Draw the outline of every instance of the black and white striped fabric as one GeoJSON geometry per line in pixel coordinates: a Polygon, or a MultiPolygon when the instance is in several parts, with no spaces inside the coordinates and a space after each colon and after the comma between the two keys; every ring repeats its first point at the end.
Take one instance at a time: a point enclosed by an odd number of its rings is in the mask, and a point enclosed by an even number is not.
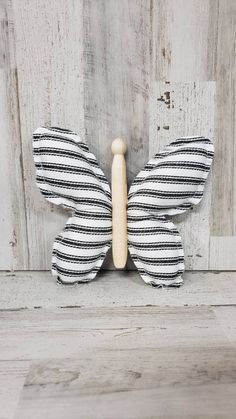
{"type": "MultiPolygon", "coordinates": [[[[103,262],[112,240],[112,211],[110,187],[94,156],[76,133],[60,128],[48,128],[40,127],[33,133],[33,146],[36,171],[36,182],[44,197],[52,203],[65,206],[73,211],[62,232],[56,238],[53,246],[52,273],[58,277],[59,281],[65,283],[86,282],[94,279],[103,262]]],[[[180,234],[168,217],[188,211],[201,200],[213,157],[213,143],[204,137],[185,137],[173,141],[161,152],[155,155],[138,175],[131,186],[128,197],[128,245],[131,256],[141,276],[145,282],[154,286],[179,286],[183,282],[182,275],[184,268],[184,257],[180,234]]]]}

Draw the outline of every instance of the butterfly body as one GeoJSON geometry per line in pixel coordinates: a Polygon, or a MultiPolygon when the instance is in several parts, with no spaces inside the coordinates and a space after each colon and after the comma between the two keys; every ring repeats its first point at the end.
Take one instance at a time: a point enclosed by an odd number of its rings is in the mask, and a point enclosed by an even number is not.
{"type": "Polygon", "coordinates": [[[126,145],[120,138],[114,140],[111,147],[112,152],[114,156],[112,166],[112,250],[113,260],[115,267],[121,269],[125,267],[127,259],[127,188],[126,167],[124,155],[126,151],[126,145]]]}
{"type": "MultiPolygon", "coordinates": [[[[128,240],[128,250],[143,280],[147,283],[158,287],[167,286],[180,286],[183,281],[182,276],[184,269],[184,256],[181,238],[177,229],[169,218],[174,215],[181,214],[191,209],[200,202],[213,158],[213,145],[210,140],[200,136],[180,138],[172,142],[150,160],[133,181],[128,194],[126,215],[126,202],[118,201],[120,206],[115,206],[116,212],[115,221],[122,214],[122,227],[120,231],[117,223],[113,224],[113,231],[118,226],[116,238],[120,237],[125,248],[121,260],[123,266],[126,259],[125,246],[125,239],[128,240]]],[[[95,278],[112,243],[112,205],[114,210],[114,197],[112,197],[110,187],[94,156],[76,134],[71,131],[53,127],[49,128],[41,127],[34,132],[33,139],[34,158],[36,169],[36,182],[44,197],[51,202],[72,209],[73,213],[62,232],[56,237],[53,248],[52,272],[62,283],[88,282],[95,278]]],[[[119,163],[116,170],[116,185],[121,184],[120,197],[125,196],[124,181],[118,178],[119,163]]],[[[123,157],[118,145],[118,163],[123,157]]],[[[116,244],[120,248],[119,239],[116,244]]]]}

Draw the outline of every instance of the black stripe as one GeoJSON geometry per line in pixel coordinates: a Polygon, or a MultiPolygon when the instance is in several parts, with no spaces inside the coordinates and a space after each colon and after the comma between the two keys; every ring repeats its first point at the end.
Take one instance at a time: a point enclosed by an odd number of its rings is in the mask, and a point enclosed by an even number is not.
{"type": "Polygon", "coordinates": [[[63,237],[58,236],[55,240],[55,242],[61,243],[64,245],[71,247],[83,249],[90,249],[101,248],[105,246],[109,246],[110,245],[110,241],[106,240],[107,241],[101,241],[101,240],[98,242],[93,241],[93,242],[75,240],[63,237]]]}
{"type": "Polygon", "coordinates": [[[108,184],[108,182],[105,177],[104,175],[96,173],[91,170],[87,168],[76,166],[61,164],[46,163],[42,162],[38,163],[36,161],[35,165],[38,170],[53,171],[58,172],[62,172],[74,174],[90,176],[94,178],[97,178],[104,183],[108,184]]]}
{"type": "Polygon", "coordinates": [[[110,200],[110,193],[104,190],[99,184],[89,183],[85,184],[84,182],[68,181],[64,180],[54,179],[43,176],[37,175],[36,178],[37,183],[45,183],[49,185],[67,189],[95,191],[100,192],[103,194],[107,195],[107,196],[110,200]]]}
{"type": "Polygon", "coordinates": [[[141,189],[129,195],[130,199],[133,196],[137,197],[140,196],[146,196],[150,197],[168,199],[168,200],[175,199],[181,199],[196,197],[201,197],[203,193],[203,191],[196,192],[196,191],[183,192],[181,191],[162,191],[147,189],[141,189]]]}
{"type": "Polygon", "coordinates": [[[57,156],[79,160],[86,161],[84,162],[88,162],[93,166],[99,168],[98,164],[96,160],[85,156],[79,152],[78,151],[66,150],[54,147],[39,147],[34,149],[34,154],[37,155],[57,156]]]}
{"type": "Polygon", "coordinates": [[[165,250],[163,249],[170,250],[178,249],[182,248],[182,246],[181,242],[168,242],[152,243],[154,242],[146,243],[136,243],[129,240],[128,241],[129,245],[136,249],[147,250],[147,251],[152,250],[165,250]]]}
{"type": "Polygon", "coordinates": [[[192,161],[161,161],[156,164],[149,164],[145,167],[144,171],[149,171],[154,169],[158,169],[164,167],[166,167],[176,169],[176,168],[180,169],[199,170],[208,172],[210,168],[210,165],[205,164],[192,161]]]}
{"type": "Polygon", "coordinates": [[[184,262],[184,257],[180,257],[164,258],[155,258],[140,257],[142,256],[132,254],[132,258],[135,263],[136,260],[136,262],[140,261],[144,263],[144,264],[148,264],[158,266],[156,265],[160,266],[177,265],[184,262]]]}
{"type": "Polygon", "coordinates": [[[140,184],[144,182],[153,183],[151,182],[157,183],[176,184],[197,185],[202,185],[205,183],[205,179],[201,178],[191,177],[176,176],[160,175],[156,174],[158,175],[149,175],[146,177],[138,177],[133,181],[132,186],[140,184]]]}
{"type": "Polygon", "coordinates": [[[112,232],[112,227],[88,227],[75,224],[69,224],[65,226],[64,231],[68,231],[86,234],[99,235],[104,235],[111,234],[112,232]]]}
{"type": "Polygon", "coordinates": [[[57,250],[54,250],[53,253],[54,256],[60,260],[61,260],[72,263],[87,264],[92,263],[104,258],[106,254],[106,253],[103,252],[98,254],[94,256],[85,256],[87,257],[80,256],[76,256],[68,254],[66,254],[57,250]]]}

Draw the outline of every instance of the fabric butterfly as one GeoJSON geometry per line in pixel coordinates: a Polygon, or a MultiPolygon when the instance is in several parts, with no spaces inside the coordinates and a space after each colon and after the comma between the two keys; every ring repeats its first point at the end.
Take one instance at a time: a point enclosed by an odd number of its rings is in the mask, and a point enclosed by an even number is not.
{"type": "MultiPolygon", "coordinates": [[[[62,232],[56,237],[53,248],[52,265],[52,274],[57,276],[59,281],[63,283],[87,282],[94,279],[102,264],[112,241],[112,208],[110,187],[94,156],[76,133],[69,130],[53,127],[48,128],[40,127],[33,133],[33,147],[36,170],[36,182],[43,196],[52,203],[66,207],[73,211],[62,232]]],[[[184,257],[180,234],[168,217],[190,211],[202,198],[205,184],[213,158],[213,143],[208,139],[200,136],[179,138],[172,142],[150,160],[133,181],[128,194],[127,218],[128,226],[128,248],[134,262],[143,280],[148,284],[159,287],[166,286],[179,286],[183,283],[182,275],[184,271],[184,257]]]]}

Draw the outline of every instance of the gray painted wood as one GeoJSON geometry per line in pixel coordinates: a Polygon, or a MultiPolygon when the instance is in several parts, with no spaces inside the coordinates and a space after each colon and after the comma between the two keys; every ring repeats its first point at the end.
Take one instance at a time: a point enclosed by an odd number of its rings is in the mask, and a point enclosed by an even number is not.
{"type": "MultiPolygon", "coordinates": [[[[224,269],[224,259],[222,249],[227,249],[235,237],[235,145],[235,0],[191,0],[168,1],[134,0],[95,0],[55,0],[48,2],[44,0],[1,0],[1,51],[0,56],[1,78],[1,147],[2,193],[0,219],[0,231],[3,242],[0,257],[0,269],[48,269],[50,265],[51,246],[54,238],[62,228],[68,215],[60,209],[46,204],[35,186],[31,144],[32,131],[40,124],[49,124],[65,126],[80,132],[98,158],[100,164],[109,178],[111,158],[110,147],[111,140],[118,135],[125,137],[128,144],[127,164],[129,184],[143,166],[154,149],[168,139],[170,134],[182,126],[184,132],[200,128],[209,133],[215,127],[213,134],[216,152],[211,188],[201,208],[184,223],[183,233],[186,246],[187,265],[189,269],[224,269]],[[182,119],[174,109],[156,108],[156,98],[167,81],[175,90],[176,101],[185,100],[186,117],[182,119]],[[153,131],[153,118],[159,114],[163,124],[158,138],[153,131]],[[196,222],[201,227],[196,235],[196,222]],[[216,94],[213,99],[214,82],[216,94]],[[163,128],[169,124],[169,131],[163,128]],[[196,81],[196,88],[191,90],[196,81]]],[[[229,250],[225,269],[236,269],[234,253],[229,250]]],[[[109,256],[104,268],[113,268],[109,256]]]]}
{"type": "Polygon", "coordinates": [[[236,387],[235,380],[236,365],[233,348],[217,349],[213,358],[211,349],[188,350],[184,353],[173,348],[161,352],[156,349],[151,357],[149,351],[140,351],[100,353],[97,357],[91,354],[81,360],[44,361],[32,364],[27,377],[16,417],[25,419],[29,418],[32,411],[36,417],[62,418],[67,411],[67,417],[74,418],[134,418],[167,417],[179,417],[187,413],[191,416],[195,414],[199,418],[206,414],[222,414],[222,417],[233,412],[235,401],[230,400],[236,387]]]}
{"type": "Polygon", "coordinates": [[[1,180],[0,211],[0,235],[1,239],[0,254],[0,269],[28,269],[28,253],[27,230],[25,207],[25,194],[23,182],[24,173],[22,165],[22,156],[19,119],[20,115],[18,99],[18,84],[17,71],[15,57],[15,42],[13,21],[10,4],[8,8],[6,2],[1,2],[0,5],[0,132],[1,136],[0,147],[0,176],[1,180]]]}
{"type": "MultiPolygon", "coordinates": [[[[212,54],[208,54],[208,39],[210,30],[211,14],[209,11],[211,2],[208,0],[180,0],[176,1],[168,0],[159,0],[155,1],[151,1],[151,64],[151,82],[169,81],[176,82],[201,81],[213,80],[208,75],[208,70],[212,65],[213,53],[217,53],[214,48],[212,54]]],[[[217,20],[215,15],[214,22],[217,20]]]]}
{"type": "Polygon", "coordinates": [[[21,393],[22,388],[23,390],[24,382],[29,370],[30,364],[28,361],[17,361],[0,361],[0,419],[14,419],[16,409],[20,399],[21,393]]]}
{"type": "Polygon", "coordinates": [[[16,50],[18,70],[19,92],[19,100],[21,111],[21,131],[24,173],[25,173],[25,189],[27,209],[28,240],[29,252],[29,269],[45,269],[50,266],[51,250],[53,240],[63,227],[69,215],[61,209],[47,203],[40,194],[35,184],[35,170],[32,155],[32,132],[40,125],[50,125],[66,127],[83,132],[83,16],[82,1],[72,1],[69,8],[67,2],[61,1],[35,1],[33,8],[31,1],[20,1],[14,0],[14,9],[16,37],[16,50]]]}
{"type": "Polygon", "coordinates": [[[1,302],[0,323],[0,419],[26,418],[102,418],[117,419],[121,417],[130,418],[178,418],[231,419],[234,415],[236,405],[234,396],[236,388],[235,325],[236,294],[234,273],[187,273],[186,287],[178,290],[154,290],[142,284],[135,273],[122,273],[108,272],[92,284],[79,287],[59,287],[53,282],[48,273],[1,273],[1,293],[13,301],[7,305],[1,302]],[[19,304],[17,295],[21,298],[25,290],[24,309],[19,304]],[[42,306],[30,310],[31,305],[38,301],[42,306]],[[152,300],[146,290],[150,290],[157,298],[152,300]],[[66,297],[62,304],[62,296],[66,297]],[[75,307],[79,303],[84,306],[75,307]]]}
{"type": "Polygon", "coordinates": [[[214,312],[220,324],[224,329],[224,332],[227,336],[230,341],[234,346],[234,350],[235,349],[236,341],[236,306],[234,305],[231,310],[224,306],[214,307],[214,312]]]}
{"type": "Polygon", "coordinates": [[[180,306],[211,305],[215,306],[236,304],[236,273],[232,272],[186,272],[184,276],[184,287],[177,289],[155,289],[146,285],[141,279],[137,272],[119,272],[104,272],[99,275],[97,280],[94,282],[72,286],[65,286],[57,284],[49,272],[30,272],[0,273],[1,290],[0,297],[0,309],[49,308],[74,306],[81,307],[115,307],[126,306],[124,307],[153,305],[164,306],[180,306]]]}
{"type": "MultiPolygon", "coordinates": [[[[128,184],[133,180],[135,176],[148,160],[149,92],[149,47],[150,15],[149,2],[141,0],[121,0],[97,1],[85,0],[84,5],[84,52],[85,56],[84,83],[84,110],[85,138],[97,158],[109,181],[112,161],[111,146],[112,140],[117,137],[124,138],[128,148],[126,156],[128,184]]],[[[103,268],[113,268],[110,252],[103,268]]]]}
{"type": "MultiPolygon", "coordinates": [[[[236,220],[235,201],[235,145],[236,131],[235,133],[236,119],[235,94],[236,92],[235,73],[235,53],[236,21],[236,4],[234,0],[225,1],[221,0],[219,2],[213,2],[216,8],[218,3],[218,28],[216,36],[217,47],[217,56],[213,76],[216,81],[216,102],[215,125],[215,145],[216,149],[215,166],[215,175],[213,179],[213,192],[211,226],[212,236],[235,236],[235,224],[236,220]]],[[[236,268],[235,257],[232,261],[231,270],[236,268]]],[[[222,237],[218,245],[221,247],[222,237]]]]}
{"type": "MultiPolygon", "coordinates": [[[[15,417],[27,419],[33,415],[37,418],[47,417],[52,418],[74,417],[91,418],[93,409],[96,417],[116,418],[121,417],[136,418],[165,417],[168,411],[168,417],[230,417],[235,407],[234,393],[236,388],[235,375],[236,371],[235,356],[235,349],[228,331],[229,325],[225,316],[225,322],[219,321],[217,313],[222,307],[149,307],[96,307],[1,311],[0,344],[0,383],[5,379],[5,399],[4,403],[6,415],[2,417],[9,419],[18,399],[19,401],[15,417]],[[9,405],[14,396],[15,401],[10,410],[9,405]]],[[[228,305],[227,312],[228,319],[234,315],[234,307],[228,305]]]]}
{"type": "Polygon", "coordinates": [[[1,317],[0,343],[2,360],[20,359],[25,360],[32,359],[57,358],[74,358],[85,355],[88,351],[101,351],[105,349],[112,351],[132,350],[136,348],[140,350],[157,348],[164,351],[166,347],[174,346],[179,349],[197,345],[199,347],[224,347],[228,341],[215,318],[213,311],[208,307],[165,307],[131,307],[127,309],[123,307],[111,308],[107,307],[89,308],[76,308],[3,311],[1,317]]]}
{"type": "Polygon", "coordinates": [[[122,417],[125,419],[146,419],[182,418],[186,419],[193,418],[221,419],[225,418],[230,419],[233,417],[235,410],[235,402],[234,398],[236,385],[229,385],[211,385],[190,387],[142,390],[123,392],[113,394],[109,393],[105,394],[101,397],[95,396],[83,396],[79,398],[79,405],[77,398],[52,399],[35,402],[27,399],[19,408],[15,419],[27,419],[31,418],[32,412],[36,412],[34,418],[39,419],[47,415],[49,419],[64,419],[65,412],[70,415],[70,419],[77,419],[78,415],[82,419],[98,419],[102,418],[107,419],[118,419],[122,417]]]}

